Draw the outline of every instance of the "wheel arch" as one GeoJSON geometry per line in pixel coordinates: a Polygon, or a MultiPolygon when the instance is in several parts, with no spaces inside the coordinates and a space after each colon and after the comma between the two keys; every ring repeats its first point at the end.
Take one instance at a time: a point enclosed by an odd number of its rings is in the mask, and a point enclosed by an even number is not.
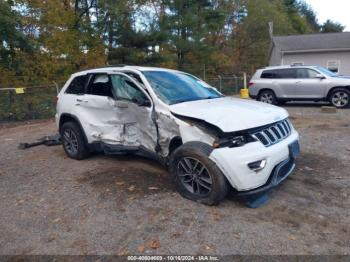
{"type": "Polygon", "coordinates": [[[176,136],[172,138],[169,144],[168,149],[169,150],[168,153],[169,156],[179,147],[183,145],[183,142],[181,137],[180,136],[176,136]]]}
{"type": "Polygon", "coordinates": [[[259,97],[262,92],[265,91],[269,91],[273,92],[276,98],[277,98],[276,92],[272,89],[270,88],[261,88],[263,89],[259,90],[257,97],[259,97]]]}
{"type": "Polygon", "coordinates": [[[333,92],[337,89],[347,89],[350,93],[350,85],[348,86],[337,86],[330,88],[327,94],[326,98],[327,102],[329,100],[332,93],[333,92]]]}
{"type": "Polygon", "coordinates": [[[81,123],[78,118],[74,115],[68,113],[64,113],[60,116],[59,123],[59,131],[61,134],[61,129],[64,123],[69,122],[73,122],[77,124],[82,132],[85,143],[88,144],[88,140],[84,130],[81,123]]]}
{"type": "MultiPolygon", "coordinates": [[[[181,195],[192,200],[209,205],[213,205],[217,204],[226,197],[231,185],[227,177],[214,160],[210,158],[210,156],[214,149],[213,147],[206,143],[201,141],[190,141],[186,142],[176,149],[173,155],[171,156],[169,166],[170,173],[173,178],[178,189],[181,195]],[[177,163],[182,157],[193,157],[192,154],[195,154],[194,158],[200,162],[207,168],[209,172],[214,172],[213,175],[215,174],[218,175],[211,178],[216,179],[217,183],[214,184],[216,189],[211,197],[206,199],[202,199],[188,195],[186,190],[182,190],[183,186],[179,187],[180,181],[176,175],[177,163]],[[198,157],[197,159],[196,154],[198,157]]],[[[214,187],[211,188],[214,189],[214,187]]]]}

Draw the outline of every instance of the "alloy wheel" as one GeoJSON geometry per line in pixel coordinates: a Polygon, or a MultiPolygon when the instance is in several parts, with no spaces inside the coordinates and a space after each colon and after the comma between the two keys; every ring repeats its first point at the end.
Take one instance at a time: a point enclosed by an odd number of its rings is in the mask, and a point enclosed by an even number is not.
{"type": "Polygon", "coordinates": [[[179,160],[177,168],[178,175],[183,186],[191,193],[199,196],[203,196],[207,195],[211,192],[212,188],[212,178],[210,174],[205,165],[198,160],[194,158],[190,157],[184,157],[179,160]]]}
{"type": "Polygon", "coordinates": [[[73,155],[77,153],[78,151],[78,141],[77,137],[75,133],[72,129],[66,129],[63,134],[63,142],[65,147],[68,152],[69,153],[73,155]]]}
{"type": "Polygon", "coordinates": [[[268,93],[263,93],[260,98],[260,101],[266,103],[271,104],[273,103],[273,99],[274,99],[272,94],[268,93]]]}
{"type": "Polygon", "coordinates": [[[349,96],[346,92],[340,91],[336,92],[332,95],[332,104],[336,106],[337,107],[342,107],[346,106],[349,102],[349,96]]]}

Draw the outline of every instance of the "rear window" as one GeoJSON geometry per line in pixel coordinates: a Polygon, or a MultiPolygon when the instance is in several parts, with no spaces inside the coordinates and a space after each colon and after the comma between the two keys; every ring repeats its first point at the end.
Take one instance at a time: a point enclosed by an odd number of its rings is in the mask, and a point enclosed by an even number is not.
{"type": "Polygon", "coordinates": [[[275,71],[276,70],[265,70],[267,71],[263,71],[261,75],[261,78],[269,79],[276,78],[275,71]]]}
{"type": "Polygon", "coordinates": [[[85,90],[85,86],[87,81],[88,76],[86,75],[81,75],[83,76],[78,76],[74,78],[66,90],[65,93],[70,94],[84,94],[85,90]]]}
{"type": "Polygon", "coordinates": [[[262,72],[261,78],[270,79],[291,79],[296,78],[296,73],[295,69],[276,69],[274,70],[266,70],[262,72]]]}

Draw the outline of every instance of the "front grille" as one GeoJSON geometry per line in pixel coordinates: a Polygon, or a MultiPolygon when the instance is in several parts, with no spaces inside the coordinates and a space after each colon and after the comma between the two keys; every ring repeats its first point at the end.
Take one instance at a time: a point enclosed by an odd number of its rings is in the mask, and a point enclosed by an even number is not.
{"type": "Polygon", "coordinates": [[[290,135],[292,130],[292,126],[288,119],[286,119],[279,122],[273,124],[264,128],[263,129],[252,134],[254,138],[258,139],[264,146],[268,147],[277,143],[283,140],[290,135]]]}

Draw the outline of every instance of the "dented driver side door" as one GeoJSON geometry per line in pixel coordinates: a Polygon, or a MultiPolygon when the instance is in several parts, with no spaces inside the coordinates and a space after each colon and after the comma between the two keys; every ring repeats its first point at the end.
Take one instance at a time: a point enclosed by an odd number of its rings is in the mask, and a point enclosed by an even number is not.
{"type": "Polygon", "coordinates": [[[156,127],[152,119],[152,102],[150,98],[146,93],[133,79],[126,75],[121,73],[115,73],[111,74],[96,74],[91,76],[86,94],[80,97],[75,106],[76,113],[81,121],[89,142],[100,142],[111,146],[115,145],[122,149],[123,147],[132,148],[136,150],[142,147],[154,152],[157,144],[157,132],[156,127]]]}

